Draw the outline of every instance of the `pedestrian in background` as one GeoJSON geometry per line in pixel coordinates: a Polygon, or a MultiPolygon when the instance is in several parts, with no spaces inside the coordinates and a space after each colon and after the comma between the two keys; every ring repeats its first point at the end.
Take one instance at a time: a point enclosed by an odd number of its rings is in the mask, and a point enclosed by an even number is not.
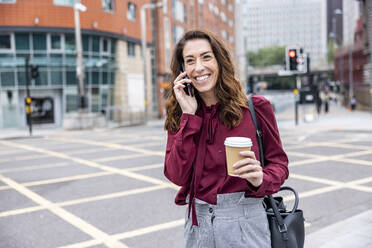
{"type": "Polygon", "coordinates": [[[321,94],[319,91],[316,98],[316,103],[318,116],[321,112],[322,102],[321,94]]]}
{"type": "Polygon", "coordinates": [[[207,31],[192,30],[185,33],[176,45],[171,64],[172,78],[172,90],[167,100],[165,128],[168,132],[165,161],[164,174],[172,182],[181,187],[174,202],[179,205],[188,205],[186,212],[184,234],[186,247],[202,247],[267,248],[271,247],[270,234],[266,215],[262,202],[264,196],[277,192],[288,176],[288,160],[282,146],[275,117],[270,102],[259,96],[252,96],[258,123],[263,133],[265,168],[261,167],[259,160],[259,150],[256,138],[256,131],[247,104],[247,98],[239,82],[235,77],[235,72],[230,55],[223,42],[207,31]],[[252,151],[247,150],[240,153],[245,158],[235,163],[237,177],[228,176],[226,167],[225,138],[234,136],[248,137],[253,141],[252,151]],[[186,83],[191,83],[194,89],[193,93],[184,91],[186,83]],[[185,72],[182,72],[182,63],[184,63],[185,72]]]}
{"type": "Polygon", "coordinates": [[[329,109],[329,93],[327,92],[325,92],[324,97],[324,112],[327,113],[328,113],[329,109]]]}
{"type": "Polygon", "coordinates": [[[352,111],[354,111],[356,107],[357,101],[354,95],[350,98],[350,107],[352,111]]]}

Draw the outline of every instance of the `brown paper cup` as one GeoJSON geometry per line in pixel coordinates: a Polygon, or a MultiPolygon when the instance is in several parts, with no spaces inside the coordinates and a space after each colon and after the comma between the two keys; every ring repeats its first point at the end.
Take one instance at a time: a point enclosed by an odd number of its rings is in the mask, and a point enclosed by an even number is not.
{"type": "Polygon", "coordinates": [[[225,144],[227,168],[228,175],[233,176],[239,176],[234,173],[235,169],[231,167],[238,161],[245,158],[245,157],[239,154],[239,152],[249,150],[251,150],[252,144],[252,142],[250,138],[242,137],[227,137],[225,140],[224,144],[225,144]]]}

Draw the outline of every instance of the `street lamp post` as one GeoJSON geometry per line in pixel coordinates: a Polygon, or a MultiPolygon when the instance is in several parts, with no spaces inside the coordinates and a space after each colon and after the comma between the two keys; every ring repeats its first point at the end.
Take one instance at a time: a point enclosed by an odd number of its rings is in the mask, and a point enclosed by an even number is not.
{"type": "Polygon", "coordinates": [[[146,39],[146,10],[149,9],[161,8],[161,7],[165,6],[167,0],[163,0],[163,2],[152,3],[150,4],[146,4],[141,7],[141,41],[142,57],[143,63],[144,83],[144,95],[145,109],[144,120],[146,124],[148,120],[149,107],[148,98],[148,93],[147,80],[148,82],[147,76],[147,72],[146,68],[147,68],[146,39]]]}
{"type": "Polygon", "coordinates": [[[336,18],[337,15],[342,15],[342,10],[339,9],[335,9],[332,17],[332,36],[337,47],[341,44],[339,44],[339,39],[341,38],[337,37],[337,33],[336,18]]]}
{"type": "Polygon", "coordinates": [[[79,113],[83,113],[87,112],[87,103],[85,87],[84,82],[84,69],[82,53],[82,43],[81,39],[80,22],[79,11],[85,12],[87,8],[79,2],[81,0],[77,0],[74,6],[75,29],[75,38],[77,55],[76,70],[78,82],[78,86],[79,100],[78,104],[79,113]]]}

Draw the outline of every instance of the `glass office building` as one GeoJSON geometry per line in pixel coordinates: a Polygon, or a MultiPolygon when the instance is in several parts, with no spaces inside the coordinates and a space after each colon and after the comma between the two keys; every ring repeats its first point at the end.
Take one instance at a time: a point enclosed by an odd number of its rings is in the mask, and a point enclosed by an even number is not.
{"type": "MultiPolygon", "coordinates": [[[[53,31],[39,32],[0,32],[0,128],[18,128],[26,126],[25,100],[26,94],[26,84],[25,61],[28,56],[30,66],[37,66],[39,74],[35,80],[30,77],[29,85],[30,93],[33,100],[33,124],[44,124],[48,123],[58,126],[62,124],[62,117],[64,113],[76,112],[78,107],[78,81],[76,77],[76,60],[75,37],[73,33],[59,31],[53,28],[53,31]]],[[[107,106],[113,106],[113,95],[116,69],[115,62],[115,49],[116,39],[109,37],[94,35],[82,34],[83,50],[83,59],[85,70],[85,84],[89,101],[88,106],[89,112],[100,112],[104,113],[107,106]]]]}

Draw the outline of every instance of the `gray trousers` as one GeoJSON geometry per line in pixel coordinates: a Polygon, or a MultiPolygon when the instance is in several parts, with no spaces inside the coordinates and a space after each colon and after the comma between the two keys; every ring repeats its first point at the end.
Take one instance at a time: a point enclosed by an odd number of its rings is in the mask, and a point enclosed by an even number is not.
{"type": "Polygon", "coordinates": [[[212,205],[197,199],[195,200],[196,204],[196,210],[198,226],[192,226],[191,213],[188,219],[188,208],[186,211],[184,235],[185,244],[185,248],[271,248],[270,233],[266,214],[262,204],[262,198],[246,198],[243,191],[238,193],[220,194],[217,197],[217,205],[212,205]]]}

